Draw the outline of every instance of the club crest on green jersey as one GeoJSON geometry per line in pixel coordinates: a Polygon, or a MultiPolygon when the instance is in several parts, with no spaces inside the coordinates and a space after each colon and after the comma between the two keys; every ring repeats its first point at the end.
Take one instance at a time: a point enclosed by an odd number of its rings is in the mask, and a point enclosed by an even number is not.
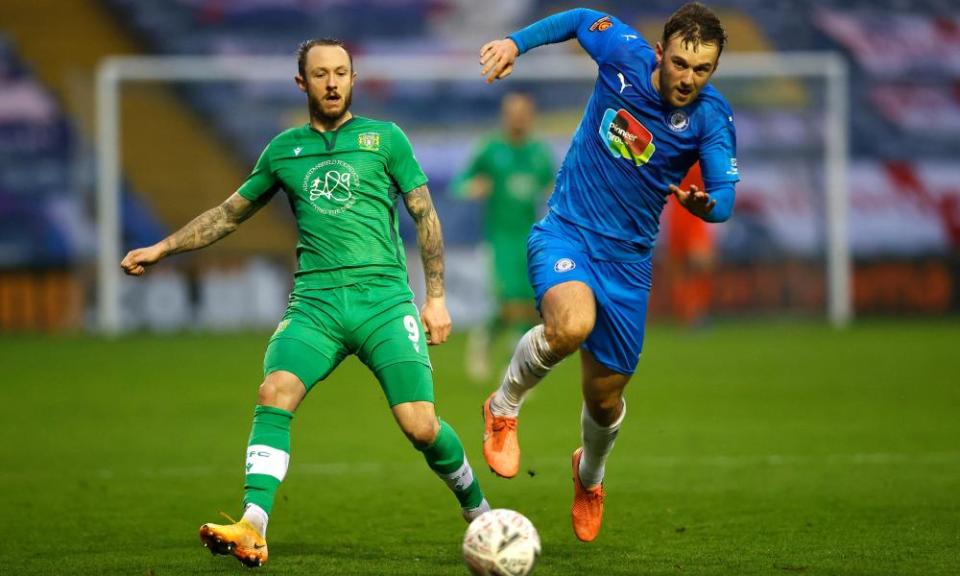
{"type": "Polygon", "coordinates": [[[379,150],[380,144],[380,133],[363,133],[358,136],[358,144],[361,149],[372,151],[376,151],[379,150]]]}
{"type": "Polygon", "coordinates": [[[356,196],[355,192],[360,183],[359,177],[353,166],[343,160],[335,159],[328,159],[317,164],[306,173],[303,182],[303,190],[316,210],[321,213],[335,215],[350,209],[356,202],[356,196]]]}

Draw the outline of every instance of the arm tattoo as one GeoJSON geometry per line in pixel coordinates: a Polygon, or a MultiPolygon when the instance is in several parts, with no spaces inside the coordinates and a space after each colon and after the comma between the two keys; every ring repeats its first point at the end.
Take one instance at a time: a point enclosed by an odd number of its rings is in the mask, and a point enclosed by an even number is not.
{"type": "Polygon", "coordinates": [[[440,222],[433,205],[427,185],[423,185],[414,189],[403,196],[406,207],[416,225],[418,241],[425,275],[427,295],[431,297],[444,297],[444,247],[440,222]]]}
{"type": "Polygon", "coordinates": [[[229,198],[219,205],[202,213],[187,224],[163,240],[166,254],[174,254],[202,248],[210,245],[234,231],[240,224],[259,210],[272,198],[273,194],[266,194],[253,203],[238,194],[234,193],[229,198]]]}

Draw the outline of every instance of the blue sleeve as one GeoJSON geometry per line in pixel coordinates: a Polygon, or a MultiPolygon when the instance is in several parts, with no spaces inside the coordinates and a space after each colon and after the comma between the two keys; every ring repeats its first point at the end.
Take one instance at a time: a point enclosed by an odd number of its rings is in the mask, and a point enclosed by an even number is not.
{"type": "Polygon", "coordinates": [[[704,181],[706,191],[716,203],[708,215],[703,219],[708,222],[715,223],[723,222],[727,220],[732,216],[735,199],[735,187],[733,182],[726,182],[716,183],[709,181],[704,181]]]}
{"type": "Polygon", "coordinates": [[[713,183],[717,185],[723,183],[734,183],[740,180],[738,165],[736,155],[736,135],[732,112],[724,103],[716,103],[704,120],[706,127],[700,145],[699,153],[701,170],[704,181],[713,183]]]}
{"type": "Polygon", "coordinates": [[[732,111],[723,99],[711,103],[704,120],[706,126],[699,150],[701,171],[706,191],[717,202],[704,221],[715,223],[726,221],[732,216],[735,197],[735,185],[740,179],[736,155],[736,134],[732,111]]]}
{"type": "Polygon", "coordinates": [[[578,8],[549,16],[507,36],[515,42],[521,54],[541,45],[561,42],[577,37],[581,45],[595,61],[602,62],[617,45],[612,40],[618,38],[622,28],[636,36],[640,36],[636,32],[615,18],[595,10],[578,8]]]}

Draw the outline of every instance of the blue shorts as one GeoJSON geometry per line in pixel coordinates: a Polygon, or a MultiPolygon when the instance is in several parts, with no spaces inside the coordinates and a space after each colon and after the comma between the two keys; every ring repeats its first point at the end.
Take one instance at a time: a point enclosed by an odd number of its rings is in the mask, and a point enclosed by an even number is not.
{"type": "Polygon", "coordinates": [[[553,214],[549,214],[534,226],[528,239],[528,276],[535,293],[538,311],[544,295],[551,287],[569,281],[579,281],[588,285],[594,293],[596,304],[596,320],[594,328],[582,346],[592,354],[600,363],[616,372],[629,375],[635,371],[643,345],[648,300],[652,282],[652,258],[650,254],[637,261],[625,262],[593,259],[589,254],[584,233],[581,229],[553,214]]]}

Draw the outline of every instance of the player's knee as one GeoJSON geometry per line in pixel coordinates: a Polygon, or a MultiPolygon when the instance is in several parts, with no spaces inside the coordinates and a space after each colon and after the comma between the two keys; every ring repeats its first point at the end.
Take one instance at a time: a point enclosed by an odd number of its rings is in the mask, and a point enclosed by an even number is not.
{"type": "Polygon", "coordinates": [[[598,405],[598,411],[611,420],[615,420],[619,415],[622,409],[622,400],[620,394],[611,394],[601,399],[598,405]]]}
{"type": "Polygon", "coordinates": [[[596,397],[589,400],[587,407],[593,420],[603,426],[608,426],[617,421],[621,414],[623,409],[623,404],[621,394],[617,392],[596,397]]]}
{"type": "Polygon", "coordinates": [[[305,394],[305,388],[298,378],[291,373],[278,371],[268,375],[258,389],[258,405],[276,407],[293,412],[305,394]]]}
{"type": "Polygon", "coordinates": [[[593,328],[594,322],[593,318],[575,317],[556,322],[549,322],[545,324],[544,333],[551,350],[563,356],[569,355],[576,351],[589,335],[593,328]]]}
{"type": "Polygon", "coordinates": [[[416,447],[421,449],[431,445],[435,442],[439,429],[439,424],[435,418],[421,418],[414,421],[404,423],[402,427],[404,433],[410,442],[416,447]]]}

